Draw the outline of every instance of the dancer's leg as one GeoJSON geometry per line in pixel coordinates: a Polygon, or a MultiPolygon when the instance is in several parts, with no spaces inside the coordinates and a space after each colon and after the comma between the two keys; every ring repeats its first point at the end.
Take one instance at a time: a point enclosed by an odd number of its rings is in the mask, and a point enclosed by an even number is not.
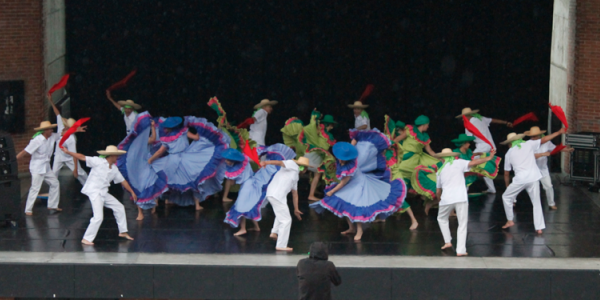
{"type": "Polygon", "coordinates": [[[233,200],[229,198],[228,197],[228,193],[229,195],[230,188],[234,180],[226,179],[223,193],[222,201],[225,202],[232,202],[233,200]]]}
{"type": "Polygon", "coordinates": [[[310,192],[308,198],[308,200],[313,201],[319,201],[322,200],[316,197],[315,196],[315,192],[318,185],[319,181],[321,177],[321,173],[315,172],[311,183],[310,192]]]}

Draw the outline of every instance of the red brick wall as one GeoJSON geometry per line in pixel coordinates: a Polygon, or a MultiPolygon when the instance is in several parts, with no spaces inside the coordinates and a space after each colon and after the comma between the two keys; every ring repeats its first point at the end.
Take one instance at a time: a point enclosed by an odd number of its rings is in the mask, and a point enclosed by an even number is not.
{"type": "MultiPolygon", "coordinates": [[[[0,80],[25,80],[25,101],[26,115],[25,126],[27,131],[23,134],[13,135],[17,152],[24,148],[33,134],[33,128],[39,126],[39,124],[47,115],[43,99],[45,88],[44,77],[43,44],[43,19],[42,0],[0,0],[0,80]]],[[[28,172],[28,159],[19,162],[19,172],[28,172]]]]}

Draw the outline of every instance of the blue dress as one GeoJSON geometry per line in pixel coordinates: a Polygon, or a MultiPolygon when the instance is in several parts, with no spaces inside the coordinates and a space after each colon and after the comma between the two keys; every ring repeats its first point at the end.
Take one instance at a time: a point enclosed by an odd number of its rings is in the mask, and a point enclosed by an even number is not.
{"type": "MultiPolygon", "coordinates": [[[[310,205],[317,213],[322,213],[325,209],[330,211],[339,217],[347,217],[353,222],[371,222],[378,218],[385,218],[399,210],[406,196],[407,187],[401,179],[391,180],[391,173],[386,167],[384,152],[391,144],[388,138],[375,129],[368,131],[351,131],[351,138],[357,140],[356,147],[358,151],[358,156],[355,160],[349,161],[342,165],[337,161],[336,175],[340,180],[348,176],[352,177],[347,184],[331,196],[326,196],[322,200],[310,205]]],[[[325,194],[335,187],[338,183],[333,183],[325,188],[325,194]]]]}
{"type": "MultiPolygon", "coordinates": [[[[241,185],[236,202],[227,213],[224,222],[229,224],[233,227],[238,227],[240,217],[257,221],[261,220],[261,208],[267,204],[266,197],[267,188],[273,177],[280,168],[276,166],[268,165],[254,173],[250,165],[248,156],[244,155],[245,158],[243,162],[236,162],[233,166],[226,165],[225,177],[229,179],[235,180],[236,183],[241,185]]],[[[286,160],[294,158],[296,154],[291,148],[282,144],[277,144],[267,147],[262,147],[258,150],[259,156],[263,154],[266,155],[268,160],[286,160]]]]}

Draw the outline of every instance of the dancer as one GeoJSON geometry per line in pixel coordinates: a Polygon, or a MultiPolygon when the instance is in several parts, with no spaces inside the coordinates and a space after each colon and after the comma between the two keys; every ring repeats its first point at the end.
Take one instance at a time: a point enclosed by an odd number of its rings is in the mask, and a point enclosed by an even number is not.
{"type": "Polygon", "coordinates": [[[364,109],[368,107],[370,105],[365,105],[360,101],[355,101],[354,104],[348,105],[348,107],[353,109],[355,121],[355,128],[353,129],[360,130],[369,130],[371,129],[369,116],[368,114],[364,109]]]}
{"type": "Polygon", "coordinates": [[[539,186],[538,181],[543,178],[537,166],[534,152],[538,150],[540,146],[550,141],[554,138],[566,132],[564,128],[559,129],[561,130],[537,140],[530,140],[526,142],[522,139],[526,134],[521,134],[511,133],[507,136],[507,140],[500,144],[509,145],[510,148],[505,157],[504,174],[504,178],[507,188],[502,197],[506,216],[508,222],[501,228],[505,229],[514,226],[513,202],[521,191],[526,190],[533,205],[534,225],[537,233],[541,234],[545,226],[543,213],[541,205],[539,186]],[[510,171],[514,169],[515,175],[511,184],[510,177],[510,171]]]}
{"type": "Polygon", "coordinates": [[[261,167],[265,168],[270,165],[278,166],[281,168],[275,175],[268,186],[266,194],[267,199],[272,206],[275,214],[275,220],[270,237],[277,240],[276,246],[276,250],[285,251],[293,251],[293,248],[287,247],[292,221],[287,203],[287,196],[291,191],[293,196],[294,214],[300,221],[302,213],[298,207],[298,200],[297,183],[300,175],[306,172],[305,168],[310,167],[310,161],[307,157],[302,157],[297,160],[271,161],[261,161],[261,167]]]}
{"type": "Polygon", "coordinates": [[[402,142],[403,156],[398,168],[404,181],[408,187],[412,187],[416,192],[425,197],[426,201],[431,200],[427,193],[422,191],[417,184],[411,182],[418,166],[423,166],[428,167],[436,164],[440,161],[433,157],[435,153],[430,146],[431,141],[429,135],[425,132],[428,130],[430,121],[428,117],[424,115],[420,115],[414,122],[415,125],[405,125],[405,131],[396,139],[402,142]],[[425,154],[423,150],[427,152],[425,154]]]}
{"type": "Polygon", "coordinates": [[[339,142],[334,145],[333,151],[337,161],[337,174],[340,183],[333,183],[326,188],[326,196],[320,201],[310,205],[317,213],[321,213],[326,209],[341,218],[346,217],[350,228],[341,234],[356,234],[353,240],[358,241],[362,239],[363,229],[362,223],[372,222],[378,219],[384,219],[399,210],[406,196],[406,186],[401,179],[391,180],[391,174],[387,168],[383,152],[390,146],[390,142],[385,135],[374,129],[370,131],[351,130],[350,136],[356,146],[346,142],[339,142]]]}
{"type": "MultiPolygon", "coordinates": [[[[472,124],[481,132],[492,145],[491,146],[482,140],[476,137],[475,141],[476,147],[474,151],[476,153],[488,153],[493,148],[495,149],[496,147],[489,129],[490,124],[500,124],[505,125],[510,128],[513,127],[512,123],[504,120],[495,119],[484,117],[478,114],[479,110],[472,110],[468,106],[462,110],[462,113],[455,118],[462,118],[463,115],[467,117],[472,124]]],[[[488,189],[486,192],[488,193],[495,194],[496,190],[492,179],[488,177],[484,177],[484,181],[488,189]]],[[[465,133],[470,136],[474,136],[472,133],[465,129],[465,133]]],[[[479,156],[474,156],[477,158],[479,156]]]]}
{"type": "MultiPolygon", "coordinates": [[[[71,170],[83,187],[88,177],[86,172],[82,169],[78,160],[65,154],[62,150],[61,152],[57,141],[54,153],[53,171],[57,179],[61,169],[66,166],[71,170]]],[[[62,118],[60,112],[52,100],[51,96],[47,96],[49,101],[57,118],[57,131],[60,135],[59,141],[63,134],[76,122],[73,118],[66,119],[62,118]]],[[[75,136],[72,135],[64,141],[63,147],[72,152],[77,153],[75,136]]],[[[83,132],[87,126],[81,126],[78,132],[83,132]]]]}
{"type": "Polygon", "coordinates": [[[128,233],[126,215],[123,204],[108,192],[111,181],[117,184],[121,184],[131,195],[133,201],[137,201],[137,196],[119,171],[115,165],[118,157],[126,153],[115,146],[110,145],[104,150],[97,151],[100,157],[92,157],[77,153],[72,152],[65,148],[61,148],[63,152],[81,161],[85,161],[87,166],[91,169],[90,175],[81,192],[89,197],[92,206],[93,216],[81,242],[85,245],[92,245],[103,220],[103,208],[106,207],[112,210],[118,226],[119,232],[118,236],[129,240],[133,240],[128,233]]]}
{"type": "Polygon", "coordinates": [[[460,153],[454,152],[447,147],[435,156],[444,160],[444,162],[437,172],[437,199],[440,199],[439,206],[439,210],[437,219],[444,238],[445,243],[442,250],[452,247],[452,237],[450,232],[448,218],[455,209],[458,220],[457,239],[458,239],[456,251],[457,256],[464,256],[468,255],[466,248],[467,229],[468,217],[468,198],[464,173],[470,172],[472,168],[478,165],[492,160],[495,154],[495,150],[492,150],[489,157],[470,160],[465,160],[458,157],[460,153]]]}
{"type": "MultiPolygon", "coordinates": [[[[226,163],[226,185],[224,193],[228,193],[229,187],[233,181],[234,182],[241,185],[236,202],[227,213],[226,217],[224,221],[234,227],[241,226],[240,230],[233,235],[237,236],[242,235],[247,233],[246,226],[246,219],[251,219],[255,227],[247,231],[261,231],[258,223],[261,219],[261,208],[265,206],[266,191],[269,183],[279,169],[277,166],[269,165],[261,169],[254,173],[249,163],[250,158],[235,149],[229,148],[222,153],[226,163]]],[[[282,144],[275,144],[262,150],[262,153],[267,155],[269,160],[288,160],[295,157],[295,153],[288,147],[282,144]]]]}
{"type": "MultiPolygon", "coordinates": [[[[548,205],[551,210],[558,210],[554,200],[554,192],[553,188],[552,181],[548,167],[548,157],[550,154],[556,147],[550,140],[546,143],[541,145],[539,149],[535,152],[536,162],[539,169],[542,175],[540,181],[545,192],[548,205]]],[[[532,141],[541,139],[546,131],[541,131],[538,126],[532,126],[530,130],[524,133],[525,135],[530,137],[532,141]]],[[[561,152],[572,152],[575,150],[573,148],[567,147],[563,149],[562,148],[561,152]]]]}
{"type": "MultiPolygon", "coordinates": [[[[482,164],[473,166],[469,173],[465,174],[466,178],[467,189],[478,178],[482,177],[484,178],[495,179],[499,171],[499,166],[501,158],[496,156],[496,157],[482,164]]],[[[474,153],[470,148],[471,142],[475,140],[475,137],[464,134],[460,134],[458,138],[451,140],[457,148],[452,151],[460,153],[459,158],[469,161],[475,158],[494,156],[489,153],[474,153]]]]}
{"type": "MultiPolygon", "coordinates": [[[[392,175],[392,180],[398,179],[402,179],[402,174],[399,169],[399,166],[402,161],[403,152],[402,147],[403,140],[401,138],[405,133],[404,129],[406,125],[403,121],[398,121],[394,122],[388,115],[384,115],[385,121],[384,132],[393,143],[385,153],[387,165],[389,168],[392,175]]],[[[397,213],[407,213],[411,220],[410,230],[416,230],[419,224],[413,212],[409,203],[405,200],[397,213]]]]}
{"type": "Polygon", "coordinates": [[[265,146],[265,138],[267,130],[267,119],[268,115],[272,113],[274,104],[275,106],[278,102],[278,101],[266,99],[262,99],[260,103],[254,106],[255,112],[252,117],[246,120],[239,126],[243,126],[242,124],[250,124],[250,139],[254,140],[259,146],[265,146]]]}
{"type": "Polygon", "coordinates": [[[22,159],[26,154],[31,155],[29,167],[31,175],[31,184],[26,203],[25,214],[31,217],[33,206],[40,190],[42,183],[45,182],[50,186],[47,206],[49,210],[62,211],[62,209],[58,208],[59,200],[60,184],[55,174],[50,167],[50,158],[52,154],[54,143],[60,139],[60,134],[54,133],[54,129],[58,126],[47,121],[42,121],[39,127],[33,129],[37,132],[32,138],[26,148],[17,154],[17,160],[22,159]]]}
{"type": "Polygon", "coordinates": [[[110,90],[106,90],[106,95],[108,99],[117,109],[123,113],[126,127],[126,133],[127,135],[131,133],[133,129],[133,126],[138,115],[137,111],[141,109],[141,105],[137,104],[132,100],[119,101],[117,102],[112,98],[110,90]]]}

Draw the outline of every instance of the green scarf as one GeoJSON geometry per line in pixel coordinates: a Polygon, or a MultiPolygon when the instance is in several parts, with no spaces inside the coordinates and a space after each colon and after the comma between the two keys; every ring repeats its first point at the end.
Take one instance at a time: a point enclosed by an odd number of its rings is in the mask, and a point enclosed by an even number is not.
{"type": "Polygon", "coordinates": [[[443,169],[447,164],[451,165],[454,162],[455,158],[453,157],[446,157],[445,156],[443,165],[438,169],[437,175],[441,175],[440,174],[443,169]]]}
{"type": "Polygon", "coordinates": [[[255,114],[263,108],[258,108],[260,109],[255,110],[252,115],[253,118],[255,114]]]}
{"type": "Polygon", "coordinates": [[[299,172],[300,172],[304,171],[305,167],[303,166],[298,166],[299,168],[299,172]]]}
{"type": "Polygon", "coordinates": [[[43,132],[44,131],[39,131],[35,133],[32,137],[32,139],[33,139],[42,134],[43,132]]]}
{"type": "Polygon", "coordinates": [[[481,121],[482,120],[482,116],[479,114],[471,114],[472,117],[476,118],[481,121]]]}
{"type": "MultiPolygon", "coordinates": [[[[133,109],[133,107],[128,105],[122,106],[124,108],[128,108],[133,109]]],[[[125,113],[124,109],[122,112],[121,110],[122,114],[126,114],[125,113]]],[[[134,111],[135,113],[139,113],[135,110],[134,111]]]]}
{"type": "Polygon", "coordinates": [[[511,143],[512,147],[518,146],[516,147],[521,148],[521,144],[524,143],[525,143],[525,141],[521,139],[517,140],[516,140],[511,143]]]}
{"type": "Polygon", "coordinates": [[[368,113],[364,110],[363,110],[360,115],[361,117],[369,119],[369,117],[368,113]]]}
{"type": "Polygon", "coordinates": [[[108,156],[104,155],[99,155],[99,158],[105,158],[108,156]]]}

